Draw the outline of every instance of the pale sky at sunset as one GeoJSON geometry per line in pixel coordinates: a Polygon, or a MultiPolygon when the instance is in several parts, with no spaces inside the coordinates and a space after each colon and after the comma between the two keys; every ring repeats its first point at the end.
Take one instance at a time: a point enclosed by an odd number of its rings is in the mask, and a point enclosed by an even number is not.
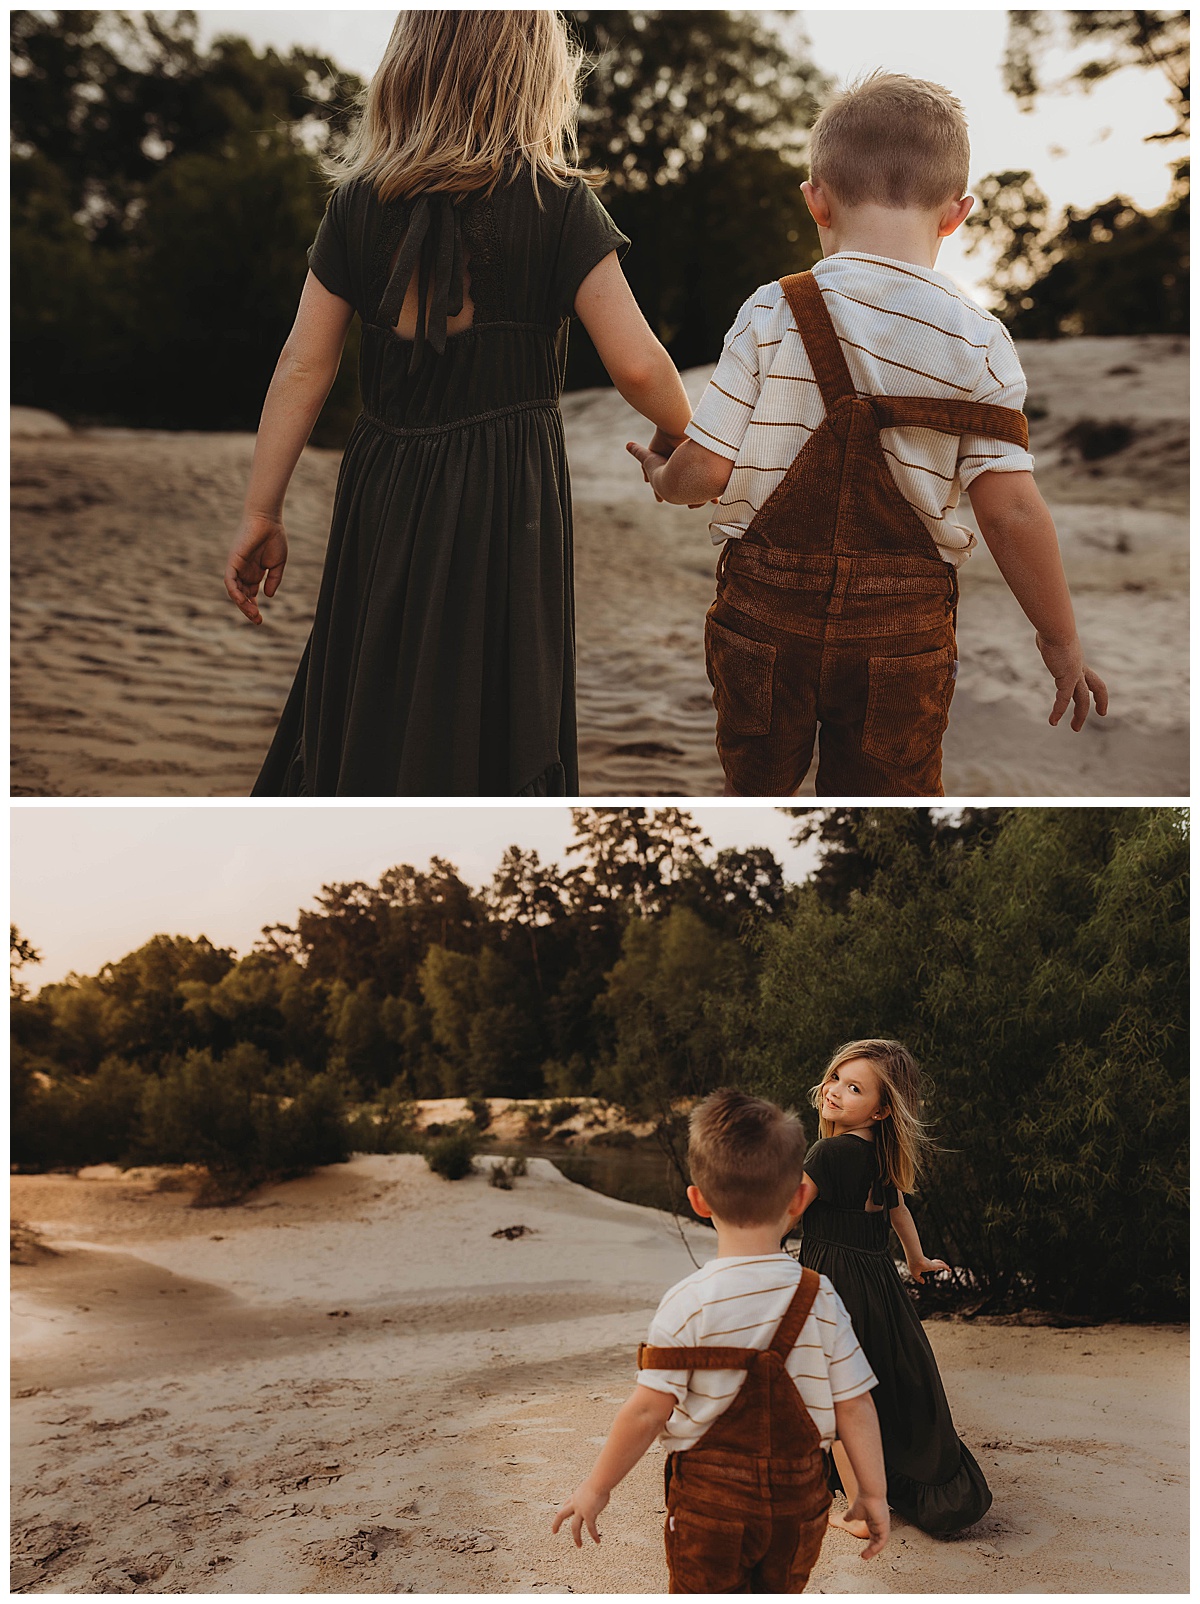
{"type": "MultiPolygon", "coordinates": [[[[1055,208],[1092,206],[1120,192],[1145,209],[1160,206],[1168,190],[1168,162],[1184,155],[1181,145],[1145,144],[1145,137],[1173,126],[1164,75],[1152,70],[1126,69],[1085,94],[1080,89],[1040,95],[1033,113],[1023,114],[1003,86],[1000,70],[1008,23],[1004,9],[911,10],[897,7],[889,10],[816,9],[779,17],[783,31],[800,30],[811,42],[810,58],[827,74],[841,81],[878,66],[941,82],[959,96],[968,114],[973,148],[972,182],[999,170],[1029,169],[1055,208]]],[[[206,43],[224,31],[247,36],[258,48],[303,46],[322,52],[367,79],[380,60],[396,10],[299,11],[279,10],[199,11],[202,38],[206,43]]],[[[937,266],[986,303],[984,258],[966,255],[957,235],[944,243],[937,266]]],[[[1064,76],[1077,59],[1062,54],[1048,57],[1043,79],[1049,84],[1064,76]]],[[[778,271],[778,264],[764,264],[764,280],[778,271]]]]}
{"type": "MultiPolygon", "coordinates": [[[[93,806],[74,803],[70,807],[18,806],[11,808],[11,919],[44,958],[22,976],[34,990],[73,971],[84,975],[140,946],[154,934],[201,936],[244,955],[266,923],[292,923],[300,906],[311,906],[323,883],[357,880],[375,883],[386,868],[406,862],[422,870],[434,854],[450,859],[465,881],[478,889],[490,881],[504,851],[512,843],[537,850],[543,861],[570,865],[565,853],[572,834],[570,811],[565,805],[377,806],[93,806]]],[[[762,845],[772,848],[789,880],[802,879],[815,856],[789,844],[796,822],[772,807],[726,805],[687,809],[716,848],[762,845]]]]}

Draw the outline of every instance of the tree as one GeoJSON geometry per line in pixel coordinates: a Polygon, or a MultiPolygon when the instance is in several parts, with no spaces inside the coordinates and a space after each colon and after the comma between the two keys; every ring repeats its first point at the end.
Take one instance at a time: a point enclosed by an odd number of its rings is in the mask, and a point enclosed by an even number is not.
{"type": "Polygon", "coordinates": [[[41,963],[41,955],[27,939],[23,938],[15,924],[10,924],[10,999],[25,999],[28,995],[28,987],[16,977],[24,965],[41,963]]]}
{"type": "Polygon", "coordinates": [[[1174,140],[1186,137],[1190,127],[1190,69],[1189,12],[1185,11],[1046,11],[1037,9],[1009,11],[1006,52],[1002,68],[1006,86],[1024,108],[1028,110],[1043,91],[1077,85],[1085,90],[1130,66],[1162,70],[1167,79],[1177,126],[1150,139],[1174,140]],[[1044,54],[1059,42],[1097,52],[1055,85],[1045,86],[1041,76],[1044,54]]]}
{"type": "MultiPolygon", "coordinates": [[[[1186,161],[1176,161],[1165,205],[1147,214],[1118,194],[1088,212],[1069,207],[1060,221],[1050,223],[1046,198],[1028,171],[989,174],[978,187],[981,209],[966,221],[967,251],[990,245],[997,258],[990,284],[998,296],[997,310],[1016,337],[1051,338],[1066,335],[1185,333],[1189,325],[1190,168],[1186,161]]],[[[1187,11],[1031,11],[1011,11],[1004,71],[1006,86],[1027,111],[1044,92],[1080,87],[1086,92],[1096,83],[1132,66],[1161,70],[1167,78],[1175,127],[1147,137],[1168,143],[1186,137],[1190,124],[1189,18],[1187,11]],[[1088,58],[1055,84],[1044,84],[1042,73],[1046,52],[1059,43],[1088,50],[1088,58]]]]}
{"type": "MultiPolygon", "coordinates": [[[[828,84],[810,62],[794,57],[758,13],[718,11],[567,12],[595,66],[584,86],[579,128],[581,159],[611,175],[601,197],[633,244],[624,265],[640,306],[680,368],[713,360],[740,304],[770,273],[803,268],[819,256],[817,237],[799,191],[806,133],[828,84]]],[[[573,343],[570,384],[604,383],[603,369],[581,330],[573,343]]]]}

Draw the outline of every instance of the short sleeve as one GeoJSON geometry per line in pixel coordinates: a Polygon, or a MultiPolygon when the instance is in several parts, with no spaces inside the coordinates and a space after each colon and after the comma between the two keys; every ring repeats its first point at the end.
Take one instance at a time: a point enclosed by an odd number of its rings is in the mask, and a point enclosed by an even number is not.
{"type": "Polygon", "coordinates": [[[830,1148],[828,1139],[819,1139],[809,1148],[804,1165],[804,1172],[817,1186],[819,1194],[829,1201],[829,1194],[833,1190],[836,1168],[835,1154],[830,1148]]]}
{"type": "Polygon", "coordinates": [[[758,295],[757,290],[743,305],[725,338],[721,357],[686,429],[687,436],[706,449],[732,462],[738,456],[760,394],[757,341],[752,321],[752,310],[758,295]]]}
{"type": "MultiPolygon", "coordinates": [[[[985,358],[985,381],[971,400],[1020,411],[1023,407],[1027,389],[1025,377],[1011,337],[1000,323],[995,321],[985,358]]],[[[1034,458],[1027,450],[1013,443],[979,435],[963,435],[959,441],[958,473],[962,489],[968,490],[972,481],[985,472],[1033,472],[1034,458]]]]}
{"type": "Polygon", "coordinates": [[[579,286],[592,270],[614,250],[622,256],[631,242],[617,227],[601,202],[583,180],[579,178],[567,193],[552,288],[554,306],[563,319],[571,315],[579,286]]]}
{"type": "MultiPolygon", "coordinates": [[[[636,1384],[672,1395],[677,1405],[682,1405],[689,1390],[691,1372],[687,1370],[639,1369],[636,1384]]],[[[689,1340],[690,1314],[682,1331],[672,1328],[663,1318],[664,1299],[650,1324],[647,1339],[647,1346],[667,1347],[690,1346],[695,1345],[689,1340]]]]}
{"type": "Polygon", "coordinates": [[[308,252],[308,268],[328,291],[353,305],[354,301],[348,245],[347,211],[348,199],[348,185],[342,185],[333,192],[313,243],[308,252]]]}

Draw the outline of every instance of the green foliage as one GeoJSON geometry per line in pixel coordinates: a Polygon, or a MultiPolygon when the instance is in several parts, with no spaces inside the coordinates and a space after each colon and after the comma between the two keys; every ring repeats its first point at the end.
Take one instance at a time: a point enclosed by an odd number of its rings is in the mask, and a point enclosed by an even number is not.
{"type": "Polygon", "coordinates": [[[1049,225],[1047,200],[1027,171],[990,174],[977,186],[982,210],[966,220],[969,252],[986,240],[997,256],[990,282],[998,297],[997,311],[1017,338],[1053,338],[1066,335],[1186,333],[1189,326],[1190,203],[1185,169],[1180,167],[1166,205],[1148,214],[1118,195],[1085,213],[1068,207],[1059,225],[1049,225]]]}
{"type": "Polygon", "coordinates": [[[246,1190],[270,1177],[297,1175],[320,1165],[343,1162],[350,1156],[341,1090],[332,1077],[323,1074],[299,1081],[289,1095],[258,1050],[242,1045],[219,1059],[207,1051],[193,1051],[147,1082],[141,1106],[142,1121],[138,1155],[142,1162],[167,1163],[200,1162],[225,1189],[246,1190]]]}
{"type": "Polygon", "coordinates": [[[11,1160],[23,1169],[76,1168],[86,1165],[127,1160],[137,1144],[140,1126],[140,1110],[146,1082],[142,1072],[119,1058],[106,1058],[93,1076],[50,1078],[43,1069],[22,1075],[20,1062],[14,1062],[11,1160]]]}
{"type": "Polygon", "coordinates": [[[918,874],[910,843],[878,856],[879,833],[900,828],[901,810],[864,810],[859,844],[880,863],[872,882],[834,910],[806,887],[787,916],[762,933],[756,998],[727,1010],[729,1037],[747,1041],[757,1085],[802,1109],[828,1055],[843,1041],[866,1035],[894,1036],[912,1045],[932,1078],[928,1112],[941,1147],[920,1190],[928,1248],[970,1268],[988,1292],[1009,1292],[1070,1312],[1125,1316],[1178,1314],[1186,1300],[1186,1164],[1182,1139],[1186,1094],[1187,846],[1184,816],[1162,809],[1012,809],[966,853],[943,856],[938,874],[918,874]]]}
{"type": "Polygon", "coordinates": [[[426,1160],[431,1170],[449,1181],[459,1180],[473,1171],[478,1138],[474,1127],[460,1126],[430,1142],[426,1152],[426,1160]]]}
{"type": "MultiPolygon", "coordinates": [[[[799,191],[805,136],[828,84],[810,62],[794,57],[760,13],[719,11],[567,12],[596,66],[585,84],[579,131],[581,158],[611,175],[600,196],[632,243],[623,265],[642,310],[680,368],[714,360],[739,305],[760,284],[783,271],[798,271],[819,257],[817,237],[799,191]]],[[[573,338],[570,385],[604,383],[598,359],[582,330],[573,338]]]]}

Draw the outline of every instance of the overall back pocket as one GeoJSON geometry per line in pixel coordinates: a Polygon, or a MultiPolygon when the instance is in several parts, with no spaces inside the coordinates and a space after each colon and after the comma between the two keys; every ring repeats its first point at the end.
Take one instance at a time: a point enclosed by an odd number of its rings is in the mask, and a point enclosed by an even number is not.
{"type": "Polygon", "coordinates": [[[954,651],[946,647],[936,651],[903,657],[873,657],[868,659],[868,689],[861,748],[864,754],[892,767],[907,768],[926,760],[938,747],[947,725],[955,671],[954,651]]]}
{"type": "Polygon", "coordinates": [[[751,736],[767,735],[771,726],[773,679],[776,651],[775,645],[742,637],[714,620],[710,615],[706,621],[705,637],[707,674],[714,689],[713,698],[721,727],[730,733],[751,736]]]}

